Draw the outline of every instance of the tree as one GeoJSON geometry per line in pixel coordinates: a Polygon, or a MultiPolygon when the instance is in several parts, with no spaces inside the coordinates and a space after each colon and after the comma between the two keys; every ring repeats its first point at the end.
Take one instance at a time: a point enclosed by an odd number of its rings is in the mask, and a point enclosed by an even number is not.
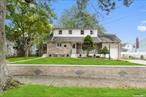
{"type": "Polygon", "coordinates": [[[22,0],[7,0],[7,20],[11,21],[11,25],[7,25],[6,29],[7,28],[9,29],[7,33],[11,33],[12,38],[11,36],[10,38],[16,43],[16,47],[14,47],[18,50],[18,54],[22,56],[24,56],[25,54],[26,58],[29,54],[30,49],[34,42],[32,41],[35,41],[39,37],[43,38],[43,34],[51,31],[51,27],[50,24],[55,16],[55,14],[53,13],[48,5],[48,2],[50,1],[33,0],[33,2],[31,4],[27,3],[22,0]]]}
{"type": "MultiPolygon", "coordinates": [[[[94,16],[98,16],[99,12],[97,12],[99,9],[94,8],[96,11],[96,14],[92,14],[87,11],[87,7],[91,4],[90,0],[76,0],[75,6],[74,4],[70,9],[64,11],[63,15],[62,16],[58,23],[57,27],[64,28],[81,28],[79,29],[84,28],[94,28],[98,29],[99,33],[99,34],[103,34],[105,31],[104,27],[101,25],[100,24],[98,20],[98,19],[99,18],[94,16]]],[[[108,14],[113,10],[116,8],[117,1],[115,0],[96,0],[98,1],[94,3],[97,3],[100,9],[105,12],[108,14]]],[[[129,7],[131,3],[132,5],[133,0],[120,0],[123,1],[123,5],[127,7],[129,7]]]]}
{"type": "Polygon", "coordinates": [[[4,24],[5,18],[5,0],[1,0],[0,3],[0,92],[3,91],[4,88],[6,84],[8,75],[8,72],[5,59],[5,28],[4,24]]]}
{"type": "MultiPolygon", "coordinates": [[[[117,0],[98,0],[98,5],[102,10],[103,11],[107,12],[107,14],[109,14],[111,10],[115,9],[116,8],[116,4],[117,0]]],[[[128,7],[132,4],[134,0],[120,0],[118,1],[123,1],[123,5],[127,7],[128,7]]]]}
{"type": "Polygon", "coordinates": [[[104,29],[102,26],[103,25],[100,25],[95,14],[91,14],[86,10],[87,4],[86,2],[89,0],[78,0],[78,2],[69,9],[64,11],[64,12],[60,20],[59,21],[57,26],[60,28],[71,28],[69,29],[77,28],[81,29],[85,28],[90,29],[88,28],[92,29],[90,28],[95,29],[99,29],[101,33],[104,33],[105,30],[104,29]]]}
{"type": "Polygon", "coordinates": [[[87,58],[89,55],[89,51],[93,50],[94,48],[93,40],[92,40],[91,36],[87,35],[84,39],[84,41],[82,45],[82,49],[87,51],[87,58]]]}
{"type": "Polygon", "coordinates": [[[106,54],[109,54],[109,51],[106,46],[105,47],[100,49],[99,52],[99,54],[103,54],[105,59],[106,54]]]}

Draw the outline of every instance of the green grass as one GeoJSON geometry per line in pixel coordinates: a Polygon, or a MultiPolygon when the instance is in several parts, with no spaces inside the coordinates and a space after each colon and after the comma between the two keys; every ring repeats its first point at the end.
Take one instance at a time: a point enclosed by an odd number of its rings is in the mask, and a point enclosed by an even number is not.
{"type": "Polygon", "coordinates": [[[14,62],[16,64],[57,64],[72,65],[138,65],[140,64],[136,64],[125,61],[117,60],[100,59],[92,58],[43,58],[30,60],[22,61],[20,61],[24,59],[22,58],[23,59],[19,58],[18,59],[16,58],[17,59],[14,58],[11,59],[10,57],[8,60],[10,62],[14,62]],[[16,61],[17,60],[17,63],[16,61]]]}
{"type": "Polygon", "coordinates": [[[103,88],[85,88],[69,87],[54,87],[50,86],[52,87],[37,85],[23,85],[25,86],[20,86],[20,87],[15,89],[9,90],[5,92],[0,94],[0,97],[146,97],[146,89],[119,89],[103,88]]]}

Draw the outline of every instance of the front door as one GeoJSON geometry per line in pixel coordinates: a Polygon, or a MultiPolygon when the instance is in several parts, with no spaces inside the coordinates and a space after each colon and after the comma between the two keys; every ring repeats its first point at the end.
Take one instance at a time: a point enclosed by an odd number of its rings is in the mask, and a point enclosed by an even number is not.
{"type": "Polygon", "coordinates": [[[72,46],[72,54],[76,54],[76,43],[73,43],[72,46]]]}
{"type": "Polygon", "coordinates": [[[77,54],[81,54],[82,46],[81,45],[83,44],[77,43],[76,46],[77,54]]]}

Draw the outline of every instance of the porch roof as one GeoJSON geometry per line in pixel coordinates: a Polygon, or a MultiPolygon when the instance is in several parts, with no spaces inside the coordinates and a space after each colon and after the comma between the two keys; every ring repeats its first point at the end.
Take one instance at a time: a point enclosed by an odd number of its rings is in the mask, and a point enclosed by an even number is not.
{"type": "MultiPolygon", "coordinates": [[[[84,39],[84,37],[54,37],[50,40],[48,41],[57,42],[74,42],[83,43],[84,39]]],[[[100,39],[96,37],[92,37],[92,39],[94,43],[98,43],[102,41],[100,39]]]]}

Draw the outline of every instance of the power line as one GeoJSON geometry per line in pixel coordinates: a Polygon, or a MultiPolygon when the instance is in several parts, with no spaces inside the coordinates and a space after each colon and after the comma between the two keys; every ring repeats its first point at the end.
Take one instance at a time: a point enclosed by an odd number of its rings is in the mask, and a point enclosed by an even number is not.
{"type": "Polygon", "coordinates": [[[93,3],[89,0],[89,2],[94,11],[96,12],[98,18],[98,14],[99,15],[103,18],[103,16],[96,8],[93,3]]]}

